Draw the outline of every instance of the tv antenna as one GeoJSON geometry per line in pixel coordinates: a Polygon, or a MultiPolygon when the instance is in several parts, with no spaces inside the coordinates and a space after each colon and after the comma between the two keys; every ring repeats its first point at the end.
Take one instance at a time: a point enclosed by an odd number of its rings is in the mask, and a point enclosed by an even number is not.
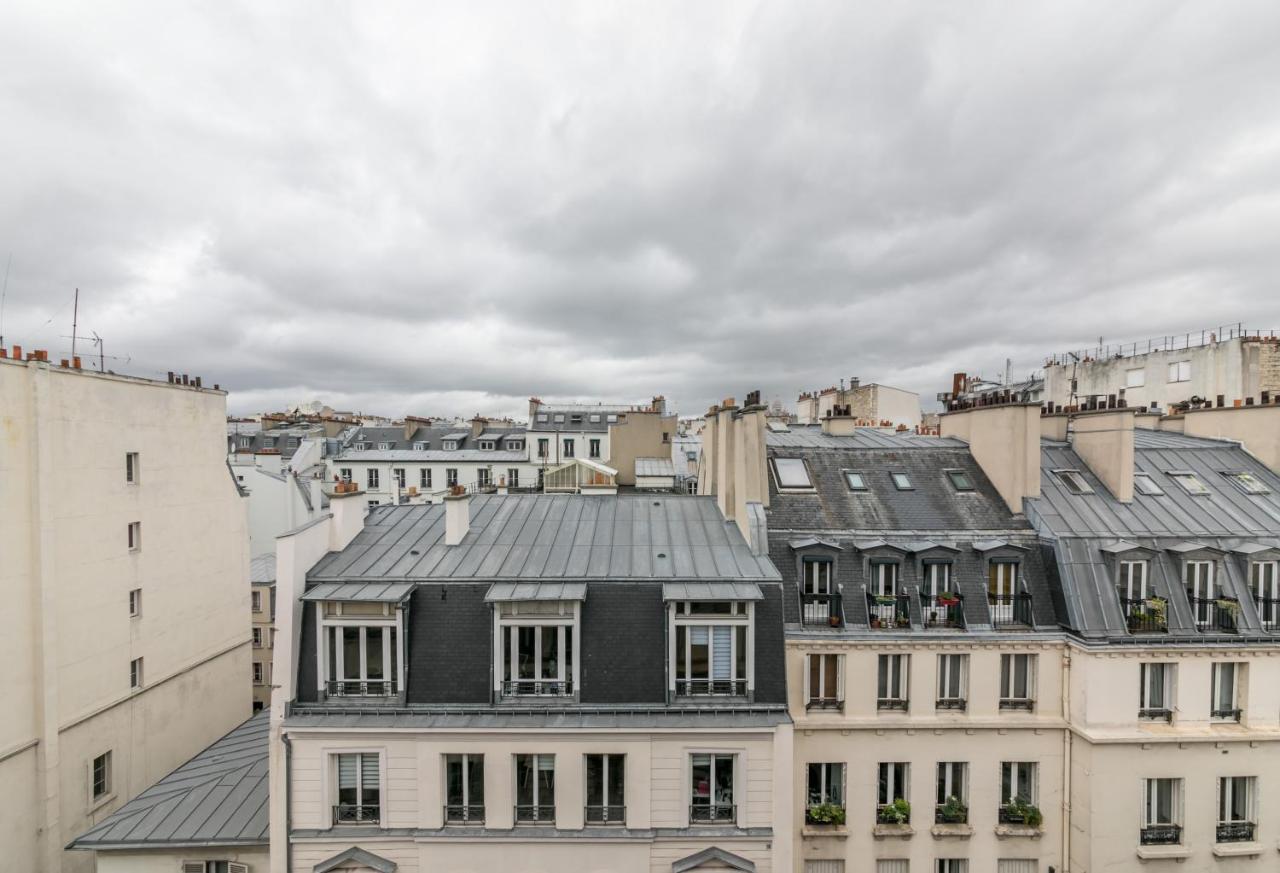
{"type": "Polygon", "coordinates": [[[3,285],[0,288],[0,347],[4,347],[4,335],[3,331],[4,313],[4,306],[7,293],[7,286],[12,258],[12,252],[8,257],[3,285]]]}

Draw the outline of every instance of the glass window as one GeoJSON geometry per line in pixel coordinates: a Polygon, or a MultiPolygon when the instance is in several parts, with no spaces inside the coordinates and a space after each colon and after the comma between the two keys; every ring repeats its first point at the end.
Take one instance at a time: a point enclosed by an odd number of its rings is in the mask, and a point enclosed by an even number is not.
{"type": "Polygon", "coordinates": [[[803,459],[785,458],[774,458],[772,464],[778,489],[809,489],[813,487],[807,467],[803,459]]]}
{"type": "Polygon", "coordinates": [[[939,762],[937,766],[936,785],[936,804],[940,807],[947,807],[949,811],[943,815],[941,820],[951,823],[961,823],[968,819],[962,811],[967,804],[967,774],[968,764],[964,762],[939,762]]]}
{"type": "Polygon", "coordinates": [[[845,471],[844,476],[849,490],[854,491],[867,491],[867,485],[863,473],[852,471],[845,471]]]}
{"type": "Polygon", "coordinates": [[[337,795],[334,813],[334,823],[377,823],[380,818],[380,766],[379,757],[376,753],[336,754],[337,783],[337,795]]]}
{"type": "Polygon", "coordinates": [[[1230,721],[1239,721],[1241,714],[1239,703],[1239,687],[1243,664],[1228,662],[1217,662],[1212,665],[1211,682],[1211,718],[1230,721]]]}
{"type": "Polygon", "coordinates": [[[503,679],[502,692],[504,696],[568,696],[573,694],[573,628],[571,619],[566,622],[545,625],[507,624],[501,628],[503,639],[503,679]]]}
{"type": "Polygon", "coordinates": [[[601,439],[589,439],[589,457],[593,459],[597,459],[601,457],[601,439]]]}
{"type": "Polygon", "coordinates": [[[897,490],[912,490],[913,486],[909,476],[903,472],[894,472],[890,474],[892,481],[897,490]]]}
{"type": "Polygon", "coordinates": [[[126,482],[129,484],[137,484],[139,476],[139,456],[137,452],[126,453],[126,482]]]}
{"type": "Polygon", "coordinates": [[[550,754],[516,755],[516,804],[515,819],[517,823],[555,823],[555,756],[550,754]]]}
{"type": "Polygon", "coordinates": [[[1001,762],[1001,801],[1002,805],[1017,801],[1030,805],[1035,805],[1037,801],[1037,764],[1033,762],[1001,762]]]}
{"type": "Polygon", "coordinates": [[[809,654],[807,658],[808,682],[807,708],[838,708],[843,700],[843,656],[836,654],[809,654]]]}
{"type": "Polygon", "coordinates": [[[94,758],[92,765],[92,797],[95,801],[111,793],[111,759],[112,753],[108,751],[94,758]]]}
{"type": "Polygon", "coordinates": [[[942,654],[937,657],[938,673],[938,681],[936,705],[938,709],[964,709],[966,705],[968,662],[968,654],[942,654]]]}
{"type": "Polygon", "coordinates": [[[734,788],[734,776],[735,756],[730,754],[693,754],[691,758],[691,793],[690,822],[731,822],[736,820],[736,808],[734,788]]]}
{"type": "Polygon", "coordinates": [[[625,820],[625,756],[620,754],[587,754],[586,759],[586,790],[585,821],[589,824],[623,824],[625,820]]]}
{"type": "Polygon", "coordinates": [[[1190,381],[1191,377],[1191,361],[1172,362],[1168,366],[1168,382],[1173,383],[1190,381]]]}
{"type": "Polygon", "coordinates": [[[1093,488],[1078,470],[1055,470],[1054,473],[1071,494],[1080,495],[1093,493],[1093,488]]]}
{"type": "Polygon", "coordinates": [[[1150,496],[1160,496],[1164,494],[1163,490],[1148,473],[1134,473],[1134,486],[1136,491],[1140,494],[1150,496]]]}
{"type": "Polygon", "coordinates": [[[898,800],[909,800],[909,762],[881,762],[878,766],[878,787],[877,804],[880,809],[898,800]]]}
{"type": "Polygon", "coordinates": [[[958,491],[974,491],[975,487],[972,479],[966,471],[958,470],[947,471],[947,475],[953,487],[958,491]]]}
{"type": "Polygon", "coordinates": [[[369,468],[367,471],[367,487],[370,489],[379,489],[379,481],[380,471],[375,468],[369,468]]]}
{"type": "Polygon", "coordinates": [[[1255,778],[1248,776],[1221,777],[1218,781],[1218,815],[1217,842],[1230,842],[1249,841],[1253,839],[1255,778]]]}
{"type": "Polygon", "coordinates": [[[450,754],[445,756],[446,790],[445,821],[451,823],[483,823],[485,819],[484,788],[484,756],[480,754],[450,754]]]}
{"type": "Polygon", "coordinates": [[[1030,654],[1002,654],[1000,673],[1000,698],[999,705],[1001,709],[1031,709],[1034,701],[1034,679],[1037,656],[1030,654]]]}
{"type": "Polygon", "coordinates": [[[432,487],[432,470],[429,468],[420,468],[420,488],[429,489],[432,487]]]}
{"type": "Polygon", "coordinates": [[[998,859],[997,866],[997,873],[1038,873],[1038,862],[1034,859],[998,859]]]}
{"type": "Polygon", "coordinates": [[[805,558],[802,562],[804,594],[831,594],[831,580],[833,563],[830,559],[812,558],[805,558]]]}
{"type": "Polygon", "coordinates": [[[1175,665],[1171,663],[1154,662],[1140,664],[1140,684],[1139,717],[1146,719],[1169,720],[1171,716],[1173,682],[1175,665]]]}
{"type": "Polygon", "coordinates": [[[563,445],[562,454],[564,458],[571,458],[575,456],[574,451],[574,439],[566,438],[562,440],[563,445]]]}
{"type": "MultiPolygon", "coordinates": [[[[1171,778],[1144,779],[1144,828],[1181,825],[1181,779],[1171,778]]],[[[1143,834],[1143,842],[1150,842],[1148,835],[1143,834]]],[[[1175,833],[1172,843],[1180,842],[1175,833]]]]}
{"type": "Polygon", "coordinates": [[[1263,627],[1268,630],[1276,630],[1280,625],[1280,561],[1255,561],[1250,563],[1250,589],[1254,596],[1263,627]]]}
{"type": "Polygon", "coordinates": [[[405,468],[393,468],[393,475],[399,489],[404,489],[406,481],[405,468]]]}
{"type": "Polygon", "coordinates": [[[1134,368],[1126,370],[1126,388],[1144,387],[1145,383],[1145,370],[1142,368],[1134,368]]]}
{"type": "Polygon", "coordinates": [[[878,656],[877,707],[881,710],[906,710],[908,705],[909,654],[883,654],[878,656]]]}
{"type": "Polygon", "coordinates": [[[143,659],[140,657],[130,661],[130,689],[140,689],[143,685],[143,659]]]}
{"type": "Polygon", "coordinates": [[[1254,473],[1245,471],[1226,472],[1222,473],[1226,477],[1244,493],[1252,495],[1269,494],[1270,490],[1262,479],[1254,473]]]}
{"type": "Polygon", "coordinates": [[[807,773],[807,802],[809,807],[827,804],[844,807],[844,763],[809,763],[807,773]]]}
{"type": "Polygon", "coordinates": [[[1186,561],[1183,568],[1184,585],[1193,610],[1193,616],[1197,627],[1205,628],[1213,624],[1217,611],[1213,561],[1186,561]]]}
{"type": "Polygon", "coordinates": [[[321,627],[325,646],[326,673],[325,691],[330,696],[389,696],[397,693],[398,663],[399,656],[396,629],[392,624],[383,624],[362,626],[325,624],[321,627]]]}
{"type": "Polygon", "coordinates": [[[1211,493],[1209,489],[1204,484],[1194,473],[1183,471],[1171,471],[1166,474],[1183,488],[1187,493],[1196,496],[1205,496],[1211,493]]]}

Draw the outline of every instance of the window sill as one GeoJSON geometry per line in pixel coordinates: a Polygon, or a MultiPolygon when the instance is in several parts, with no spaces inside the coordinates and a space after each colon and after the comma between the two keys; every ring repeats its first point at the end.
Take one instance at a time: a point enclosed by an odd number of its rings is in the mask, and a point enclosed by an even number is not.
{"type": "Polygon", "coordinates": [[[847,839],[849,835],[849,831],[847,825],[819,825],[807,824],[802,827],[801,833],[803,837],[816,838],[824,837],[842,839],[847,839]]]}
{"type": "Polygon", "coordinates": [[[931,831],[932,835],[936,838],[962,838],[967,839],[973,835],[974,831],[971,825],[967,823],[937,823],[932,826],[931,831]]]}
{"type": "Polygon", "coordinates": [[[1144,860],[1167,859],[1181,859],[1191,856],[1191,850],[1187,846],[1179,844],[1172,845],[1139,845],[1136,853],[1139,858],[1144,860]]]}
{"type": "Polygon", "coordinates": [[[1232,857],[1261,855],[1264,851],[1264,846],[1259,842],[1236,842],[1232,843],[1214,843],[1213,854],[1218,857],[1232,857]]]}
{"type": "Polygon", "coordinates": [[[877,823],[873,829],[873,836],[878,839],[889,838],[898,838],[909,839],[914,836],[915,831],[910,824],[893,824],[877,823]]]}
{"type": "Polygon", "coordinates": [[[1001,839],[1012,838],[1027,838],[1038,839],[1043,836],[1043,832],[1042,828],[1029,826],[1024,824],[1012,824],[1002,823],[995,826],[995,833],[997,837],[1001,839]]]}

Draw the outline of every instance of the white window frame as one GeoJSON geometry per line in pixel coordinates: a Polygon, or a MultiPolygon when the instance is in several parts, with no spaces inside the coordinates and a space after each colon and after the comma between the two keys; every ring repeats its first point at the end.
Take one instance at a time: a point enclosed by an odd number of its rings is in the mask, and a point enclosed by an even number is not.
{"type": "Polygon", "coordinates": [[[1189,596],[1198,599],[1200,603],[1192,603],[1193,620],[1198,628],[1211,627],[1216,616],[1216,569],[1215,562],[1211,560],[1186,560],[1183,565],[1183,585],[1189,596]]]}
{"type": "Polygon", "coordinates": [[[737,820],[741,814],[743,805],[739,801],[739,793],[738,754],[718,751],[693,751],[687,757],[688,770],[685,780],[688,791],[688,808],[690,812],[690,824],[723,824],[730,819],[716,817],[706,820],[695,819],[692,814],[692,807],[705,805],[711,808],[717,808],[728,805],[733,807],[733,821],[737,820]],[[700,757],[709,757],[709,793],[707,805],[695,803],[693,779],[693,771],[695,759],[700,757]],[[720,801],[714,794],[717,783],[716,775],[723,767],[728,767],[730,777],[729,784],[730,796],[727,804],[720,801]]]}
{"type": "Polygon", "coordinates": [[[589,440],[589,448],[588,457],[591,459],[598,459],[601,457],[602,445],[602,440],[595,438],[589,440]]]}
{"type": "Polygon", "coordinates": [[[1211,687],[1210,712],[1212,720],[1223,722],[1239,722],[1242,716],[1241,693],[1241,681],[1247,667],[1242,662],[1216,661],[1211,664],[1211,687]],[[1219,705],[1222,700],[1221,688],[1229,683],[1229,707],[1224,708],[1219,705]],[[1223,712],[1232,713],[1228,715],[1214,714],[1223,712]]]}
{"type": "Polygon", "coordinates": [[[1187,382],[1191,381],[1191,360],[1183,360],[1185,361],[1170,362],[1167,369],[1168,381],[1169,384],[1187,382]]]}
{"type": "MultiPolygon", "coordinates": [[[[476,805],[482,808],[477,822],[484,823],[487,812],[484,800],[477,804],[473,804],[470,795],[471,769],[476,762],[483,770],[485,754],[481,753],[444,753],[441,770],[444,783],[442,787],[441,795],[444,799],[445,815],[445,822],[448,823],[459,820],[465,823],[471,819],[471,808],[476,805]],[[462,804],[450,803],[448,784],[450,758],[459,758],[462,772],[461,776],[462,804]],[[462,814],[459,819],[450,819],[447,809],[461,806],[462,814]]],[[[483,778],[480,789],[483,795],[483,778]]]]}
{"type": "Polygon", "coordinates": [[[743,696],[737,690],[745,679],[745,694],[749,696],[754,693],[754,603],[750,601],[728,601],[732,611],[726,614],[693,613],[689,601],[673,601],[668,604],[669,628],[669,693],[672,698],[679,696],[725,696],[724,692],[714,691],[716,681],[730,681],[732,690],[726,696],[743,696]],[[715,679],[716,663],[714,651],[714,628],[726,626],[732,628],[745,627],[745,676],[738,675],[738,635],[735,630],[730,636],[730,680],[715,679]],[[706,627],[708,635],[707,677],[692,676],[692,628],[706,627]],[[684,676],[678,675],[677,647],[680,627],[685,629],[684,676]],[[701,692],[692,690],[694,682],[705,682],[709,691],[701,692]],[[684,695],[677,695],[680,681],[686,683],[684,695]]]}
{"type": "Polygon", "coordinates": [[[1249,584],[1263,627],[1274,630],[1280,625],[1280,561],[1272,560],[1250,561],[1249,568],[1249,584]]]}
{"type": "Polygon", "coordinates": [[[445,472],[446,476],[446,487],[452,488],[459,484],[459,473],[458,468],[446,468],[445,472]]]}
{"type": "Polygon", "coordinates": [[[141,521],[134,521],[127,524],[127,541],[128,551],[132,553],[140,552],[141,546],[141,521]]]}
{"type": "Polygon", "coordinates": [[[597,807],[603,810],[603,820],[585,822],[589,824],[606,824],[621,825],[625,824],[627,763],[625,754],[614,752],[604,752],[600,753],[584,753],[583,758],[583,789],[584,807],[597,807]],[[602,777],[600,802],[596,803],[590,792],[588,782],[589,763],[590,758],[600,758],[602,777]],[[609,818],[609,810],[616,805],[608,803],[613,783],[619,781],[623,800],[622,818],[616,819],[609,818]],[[623,758],[620,778],[611,766],[611,758],[623,758]]]}
{"type": "Polygon", "coordinates": [[[377,447],[379,451],[387,451],[391,449],[391,443],[383,441],[378,443],[377,447]]]}
{"type": "Polygon", "coordinates": [[[882,653],[877,655],[877,710],[893,710],[906,712],[909,708],[910,676],[910,653],[882,653]],[[885,685],[885,694],[881,696],[880,689],[881,685],[885,685]]]}
{"type": "Polygon", "coordinates": [[[880,762],[878,766],[877,779],[877,811],[900,798],[910,803],[910,786],[911,766],[910,762],[880,762]]]}
{"type": "MultiPolygon", "coordinates": [[[[318,693],[323,697],[327,694],[328,682],[381,682],[386,680],[372,680],[368,678],[367,663],[366,628],[389,628],[395,630],[394,690],[389,693],[399,693],[405,688],[405,653],[404,610],[396,604],[382,603],[382,615],[345,615],[342,601],[325,601],[315,603],[316,616],[318,668],[316,672],[318,693]],[[359,678],[347,678],[340,676],[329,676],[329,651],[333,641],[334,630],[349,627],[360,628],[359,643],[360,663],[359,678]]],[[[345,651],[339,644],[334,653],[334,665],[339,674],[345,673],[345,651]]],[[[383,632],[383,664],[391,664],[390,637],[383,632]]],[[[371,694],[366,696],[382,697],[389,694],[371,694]]],[[[361,696],[344,694],[344,697],[361,696]]]]}
{"type": "Polygon", "coordinates": [[[255,648],[263,648],[263,627],[256,626],[251,629],[252,639],[252,646],[255,648]]]}
{"type": "Polygon", "coordinates": [[[262,592],[258,590],[251,590],[251,608],[254,613],[262,613],[262,592]]]}
{"type": "Polygon", "coordinates": [[[413,450],[418,451],[426,451],[427,449],[428,443],[421,441],[417,441],[413,443],[413,450]]]}
{"type": "Polygon", "coordinates": [[[937,689],[936,706],[940,709],[964,709],[967,704],[967,699],[969,664],[969,655],[964,653],[942,653],[937,656],[937,689]],[[953,703],[958,705],[947,706],[943,703],[953,703]]]}
{"type": "Polygon", "coordinates": [[[129,611],[130,618],[137,618],[141,616],[142,612],[142,588],[136,588],[130,590],[128,595],[129,611]]]}
{"type": "Polygon", "coordinates": [[[388,803],[386,757],[384,750],[368,748],[354,748],[333,751],[329,753],[328,767],[330,810],[330,820],[331,824],[333,808],[341,805],[339,800],[340,794],[339,761],[341,757],[355,756],[356,786],[356,807],[373,806],[365,801],[365,777],[364,756],[372,756],[377,760],[378,780],[378,819],[343,821],[342,825],[375,825],[385,821],[388,803]]]}
{"type": "Polygon", "coordinates": [[[126,452],[126,484],[131,485],[138,485],[140,478],[140,456],[138,452],[126,452]]]}
{"type": "Polygon", "coordinates": [[[935,777],[935,801],[939,807],[944,805],[949,797],[955,797],[967,806],[968,802],[969,774],[969,762],[957,761],[939,761],[936,766],[935,777]],[[960,785],[957,792],[957,781],[960,785]]]}
{"type": "Polygon", "coordinates": [[[478,487],[489,487],[493,485],[492,476],[492,470],[486,467],[480,467],[476,469],[477,476],[476,483],[478,487]]]}
{"type": "Polygon", "coordinates": [[[829,706],[842,707],[845,699],[844,674],[845,656],[839,653],[829,652],[811,652],[806,654],[804,684],[806,699],[806,708],[817,705],[820,709],[829,706]],[[826,687],[827,673],[830,669],[836,671],[836,697],[832,699],[813,695],[813,680],[817,680],[819,690],[826,687]]]}
{"type": "Polygon", "coordinates": [[[897,491],[904,491],[915,490],[909,474],[904,471],[892,471],[890,474],[891,481],[897,491]]]}
{"type": "Polygon", "coordinates": [[[91,759],[89,771],[90,781],[90,789],[89,794],[91,802],[98,802],[112,795],[112,756],[112,750],[108,750],[91,759]],[[102,777],[103,788],[100,792],[96,790],[98,779],[97,773],[99,762],[102,762],[103,779],[102,777]]]}
{"type": "Polygon", "coordinates": [[[813,478],[805,460],[801,458],[771,458],[769,467],[772,474],[778,491],[782,493],[791,493],[798,492],[805,493],[814,491],[813,478]],[[804,473],[804,484],[784,484],[784,469],[793,473],[799,471],[804,473]]]}
{"type": "Polygon", "coordinates": [[[1126,389],[1133,388],[1145,387],[1145,368],[1131,368],[1126,370],[1126,381],[1125,385],[1126,389]]]}
{"type": "Polygon", "coordinates": [[[521,601],[495,603],[494,613],[494,699],[505,699],[552,696],[559,697],[576,695],[580,687],[581,653],[581,604],[577,601],[536,601],[538,612],[530,608],[521,613],[521,601]],[[541,654],[534,658],[534,678],[519,679],[519,629],[523,627],[534,627],[534,651],[540,654],[543,634],[549,632],[558,634],[556,676],[541,676],[541,654]],[[566,628],[570,630],[571,641],[566,645],[566,628]]]}
{"type": "Polygon", "coordinates": [[[562,438],[562,458],[575,458],[575,440],[572,438],[562,438]]]}
{"type": "Polygon", "coordinates": [[[265,684],[265,668],[262,662],[252,662],[252,673],[253,683],[256,687],[265,684]]]}
{"type": "Polygon", "coordinates": [[[399,490],[404,490],[406,486],[406,469],[402,467],[392,468],[393,478],[399,490]]]}
{"type": "Polygon", "coordinates": [[[428,467],[423,467],[419,469],[420,474],[419,479],[419,487],[423,489],[432,489],[432,469],[428,467]]]}
{"type": "Polygon", "coordinates": [[[1078,469],[1059,469],[1051,471],[1061,481],[1068,492],[1073,495],[1083,495],[1095,493],[1093,487],[1078,469]]]}
{"type": "Polygon", "coordinates": [[[842,807],[846,806],[846,764],[842,762],[809,762],[806,766],[805,802],[807,807],[828,803],[842,807]],[[817,784],[815,792],[815,773],[817,784]]]}
{"type": "Polygon", "coordinates": [[[1174,708],[1173,697],[1175,687],[1176,663],[1169,661],[1155,661],[1140,663],[1139,718],[1166,720],[1170,719],[1174,708]],[[1158,684],[1161,700],[1154,700],[1150,690],[1158,684]],[[1153,681],[1153,673],[1159,671],[1159,682],[1153,681]]]}
{"type": "Polygon", "coordinates": [[[507,486],[511,488],[516,488],[520,487],[519,482],[519,476],[520,472],[519,468],[507,468],[507,486]]]}
{"type": "Polygon", "coordinates": [[[1144,828],[1155,826],[1174,826],[1181,827],[1183,823],[1183,779],[1175,777],[1144,778],[1143,793],[1142,825],[1144,828]],[[1160,788],[1167,784],[1169,792],[1169,821],[1160,821],[1158,813],[1160,788]]]}
{"type": "Polygon", "coordinates": [[[962,858],[935,858],[934,873],[968,873],[968,859],[962,858]]]}
{"type": "Polygon", "coordinates": [[[540,817],[539,812],[543,806],[552,806],[551,819],[545,823],[555,823],[559,790],[555,753],[517,753],[512,755],[512,798],[516,807],[529,806],[534,809],[534,815],[531,821],[515,821],[516,824],[542,823],[546,821],[540,817]],[[519,802],[519,761],[522,757],[531,758],[533,776],[531,784],[532,791],[531,804],[523,804],[519,802]],[[545,759],[550,759],[551,764],[550,771],[552,775],[552,804],[542,803],[540,781],[538,774],[544,771],[542,764],[545,759]]]}
{"type": "Polygon", "coordinates": [[[1039,779],[1038,762],[1018,761],[1001,761],[1000,766],[999,781],[1000,803],[1002,807],[1008,804],[1021,794],[1006,795],[1005,788],[1005,776],[1007,771],[1009,775],[1009,792],[1016,792],[1018,784],[1024,774],[1028,776],[1027,781],[1030,786],[1030,797],[1022,797],[1029,805],[1038,806],[1039,779]]]}
{"type": "Polygon", "coordinates": [[[374,466],[366,469],[366,476],[367,490],[373,491],[380,490],[380,470],[374,466]]]}
{"type": "Polygon", "coordinates": [[[130,687],[131,691],[141,690],[144,686],[144,660],[142,656],[130,660],[130,687]]]}
{"type": "Polygon", "coordinates": [[[1119,562],[1120,587],[1128,601],[1144,601],[1149,599],[1149,561],[1143,560],[1124,560],[1119,562]]]}
{"type": "Polygon", "coordinates": [[[1255,776],[1225,776],[1218,778],[1217,821],[1218,825],[1244,822],[1257,824],[1257,784],[1255,776]],[[1232,796],[1234,786],[1237,781],[1242,781],[1245,786],[1245,809],[1242,811],[1226,809],[1228,805],[1235,806],[1227,800],[1232,796]],[[1233,817],[1240,814],[1244,817],[1233,817]]]}
{"type": "Polygon", "coordinates": [[[1038,665],[1038,656],[1033,653],[1001,653],[999,681],[999,707],[1003,709],[1032,710],[1035,705],[1038,665]],[[1017,678],[1019,659],[1025,659],[1025,689],[1018,689],[1017,678]],[[1023,690],[1024,694],[1016,694],[1023,690]]]}

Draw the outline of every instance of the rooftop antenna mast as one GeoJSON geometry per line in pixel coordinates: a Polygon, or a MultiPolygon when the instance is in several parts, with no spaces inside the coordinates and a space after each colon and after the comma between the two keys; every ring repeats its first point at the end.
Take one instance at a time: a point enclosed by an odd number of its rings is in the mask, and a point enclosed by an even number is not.
{"type": "Polygon", "coordinates": [[[79,292],[78,287],[75,290],[73,309],[72,345],[71,354],[74,359],[76,356],[77,327],[78,325],[78,298],[79,292]]]}
{"type": "Polygon", "coordinates": [[[5,299],[7,295],[7,286],[12,258],[12,252],[8,257],[3,285],[0,289],[0,347],[4,347],[3,320],[5,299]]]}

